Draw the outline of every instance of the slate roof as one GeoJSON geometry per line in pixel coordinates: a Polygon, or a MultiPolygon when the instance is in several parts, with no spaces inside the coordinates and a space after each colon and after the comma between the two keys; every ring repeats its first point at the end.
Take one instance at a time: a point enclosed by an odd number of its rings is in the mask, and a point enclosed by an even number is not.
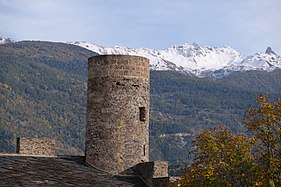
{"type": "Polygon", "coordinates": [[[90,166],[85,163],[85,157],[81,156],[65,156],[49,157],[27,156],[13,154],[11,155],[0,155],[0,186],[10,187],[24,187],[47,186],[54,186],[58,187],[61,186],[66,187],[70,186],[77,187],[75,186],[108,187],[146,187],[145,183],[137,176],[121,175],[116,175],[114,176],[106,172],[97,169],[90,166]]]}

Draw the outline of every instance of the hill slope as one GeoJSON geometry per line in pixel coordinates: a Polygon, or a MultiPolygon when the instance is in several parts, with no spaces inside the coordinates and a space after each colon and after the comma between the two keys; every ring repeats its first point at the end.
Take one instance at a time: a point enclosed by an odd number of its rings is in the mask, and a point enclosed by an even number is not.
{"type": "MultiPolygon", "coordinates": [[[[272,97],[277,97],[281,94],[281,90],[278,92],[270,92],[275,91],[274,83],[260,88],[254,86],[248,87],[246,83],[237,84],[240,79],[235,83],[235,77],[228,80],[216,80],[202,79],[191,77],[178,73],[169,71],[165,72],[157,71],[153,71],[151,75],[151,123],[152,147],[160,147],[160,149],[152,149],[152,154],[158,158],[164,158],[171,161],[185,160],[191,147],[191,142],[196,135],[206,128],[212,128],[222,124],[229,126],[234,133],[244,132],[243,117],[249,105],[255,103],[256,96],[264,92],[269,92],[272,97]],[[161,152],[153,153],[153,151],[160,151],[161,152]],[[228,81],[232,79],[231,85],[228,81]]],[[[260,80],[273,78],[276,75],[280,75],[281,71],[276,74],[275,72],[264,74],[264,78],[260,80]]],[[[280,84],[280,79],[278,79],[280,84]]]]}
{"type": "MultiPolygon", "coordinates": [[[[7,139],[11,138],[15,139],[16,136],[30,136],[47,137],[57,139],[60,153],[72,152],[77,153],[83,150],[85,127],[86,86],[87,58],[95,53],[76,46],[58,43],[44,42],[19,42],[15,43],[0,45],[0,96],[1,114],[0,130],[3,134],[7,134],[7,139]]],[[[12,146],[7,151],[12,151],[12,146]]],[[[11,145],[15,146],[13,140],[11,145]]]]}

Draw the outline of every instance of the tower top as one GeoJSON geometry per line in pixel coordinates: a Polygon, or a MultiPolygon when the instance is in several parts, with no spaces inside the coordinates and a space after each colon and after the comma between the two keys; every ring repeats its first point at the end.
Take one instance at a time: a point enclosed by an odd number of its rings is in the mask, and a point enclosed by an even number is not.
{"type": "Polygon", "coordinates": [[[98,56],[94,56],[89,58],[88,61],[88,73],[89,71],[88,78],[90,79],[96,77],[121,77],[136,78],[140,78],[149,80],[149,74],[150,66],[149,61],[147,58],[138,56],[124,55],[100,55],[98,56]]]}

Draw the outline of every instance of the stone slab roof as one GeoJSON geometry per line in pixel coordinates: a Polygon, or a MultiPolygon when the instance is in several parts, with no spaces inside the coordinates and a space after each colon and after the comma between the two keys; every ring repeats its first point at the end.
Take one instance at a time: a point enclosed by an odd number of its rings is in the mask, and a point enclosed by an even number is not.
{"type": "Polygon", "coordinates": [[[111,187],[147,187],[140,178],[136,176],[124,175],[113,175],[97,169],[90,166],[85,163],[85,157],[81,156],[67,156],[49,157],[27,156],[20,156],[15,154],[13,155],[0,155],[0,186],[10,187],[24,187],[47,186],[64,186],[66,187],[71,186],[75,187],[78,186],[111,187]]]}

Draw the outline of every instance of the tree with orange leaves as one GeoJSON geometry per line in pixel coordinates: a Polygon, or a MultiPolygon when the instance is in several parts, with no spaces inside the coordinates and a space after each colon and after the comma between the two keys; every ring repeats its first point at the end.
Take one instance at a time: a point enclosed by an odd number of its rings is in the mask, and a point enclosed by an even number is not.
{"type": "Polygon", "coordinates": [[[206,130],[198,136],[194,142],[196,148],[194,152],[195,154],[195,163],[191,167],[187,168],[181,179],[173,184],[175,186],[189,186],[204,187],[237,186],[254,185],[256,182],[256,176],[255,165],[253,161],[253,155],[251,154],[251,150],[254,144],[253,140],[242,135],[234,135],[230,133],[230,130],[222,126],[219,127],[212,130],[206,130]]]}
{"type": "Polygon", "coordinates": [[[186,169],[180,180],[171,184],[171,186],[192,187],[213,187],[248,186],[265,186],[270,187],[281,186],[281,98],[272,103],[268,100],[268,96],[264,94],[259,96],[256,107],[250,105],[245,120],[249,135],[233,135],[230,130],[222,126],[211,130],[208,129],[199,135],[194,142],[195,148],[194,152],[196,156],[193,164],[186,169]]]}
{"type": "Polygon", "coordinates": [[[260,173],[259,178],[262,178],[264,186],[281,186],[281,98],[277,99],[278,100],[272,103],[268,100],[268,95],[264,94],[259,96],[256,107],[252,106],[249,107],[247,115],[245,118],[246,125],[248,129],[248,131],[257,142],[257,144],[254,150],[254,154],[256,158],[256,161],[259,166],[260,173]]]}

